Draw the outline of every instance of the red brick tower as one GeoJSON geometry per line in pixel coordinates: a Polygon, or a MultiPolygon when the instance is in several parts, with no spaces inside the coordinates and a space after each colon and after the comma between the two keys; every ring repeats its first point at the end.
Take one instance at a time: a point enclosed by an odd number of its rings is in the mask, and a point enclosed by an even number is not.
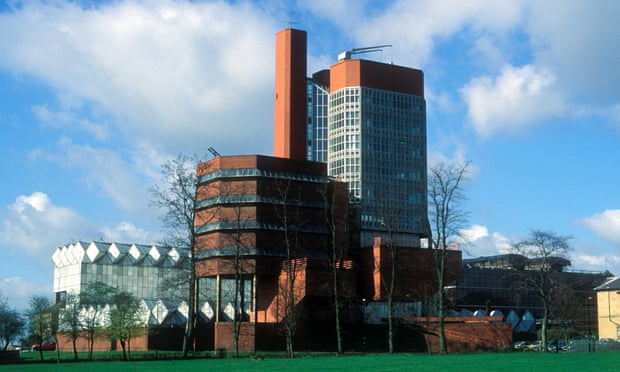
{"type": "Polygon", "coordinates": [[[274,129],[274,156],[300,160],[306,160],[306,69],[307,35],[305,31],[288,28],[281,31],[276,35],[276,55],[275,88],[274,129]]]}

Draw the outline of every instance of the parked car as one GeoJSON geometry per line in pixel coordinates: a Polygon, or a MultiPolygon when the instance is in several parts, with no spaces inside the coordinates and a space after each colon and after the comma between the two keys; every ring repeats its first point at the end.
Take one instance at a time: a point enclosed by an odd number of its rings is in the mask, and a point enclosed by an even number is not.
{"type": "Polygon", "coordinates": [[[538,341],[534,341],[526,344],[526,349],[532,351],[540,351],[541,349],[541,343],[538,341]]]}
{"type": "Polygon", "coordinates": [[[35,351],[40,351],[38,350],[47,351],[52,351],[56,350],[56,343],[52,342],[44,342],[40,344],[39,343],[32,345],[32,350],[35,351]]]}

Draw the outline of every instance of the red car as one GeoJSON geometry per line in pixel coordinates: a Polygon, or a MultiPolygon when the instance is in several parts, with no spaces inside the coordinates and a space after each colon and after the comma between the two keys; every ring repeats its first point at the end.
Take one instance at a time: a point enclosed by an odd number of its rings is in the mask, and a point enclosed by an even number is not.
{"type": "Polygon", "coordinates": [[[41,344],[36,344],[32,345],[32,350],[35,351],[43,350],[44,351],[52,351],[56,350],[56,343],[53,343],[45,342],[41,344]]]}

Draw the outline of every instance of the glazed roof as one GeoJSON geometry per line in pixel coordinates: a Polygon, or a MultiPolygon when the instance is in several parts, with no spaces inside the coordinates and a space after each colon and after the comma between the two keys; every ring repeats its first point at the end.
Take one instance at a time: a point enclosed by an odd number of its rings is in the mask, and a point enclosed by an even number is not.
{"type": "Polygon", "coordinates": [[[51,257],[56,267],[63,267],[81,263],[92,263],[116,265],[137,266],[179,267],[184,265],[189,259],[190,251],[186,249],[181,249],[173,247],[141,244],[132,244],[108,242],[92,242],[77,241],[58,248],[51,257]]]}

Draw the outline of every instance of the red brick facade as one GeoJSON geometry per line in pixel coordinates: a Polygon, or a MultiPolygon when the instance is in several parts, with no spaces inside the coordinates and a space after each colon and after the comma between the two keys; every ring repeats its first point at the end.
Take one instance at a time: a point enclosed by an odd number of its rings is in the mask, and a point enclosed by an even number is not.
{"type": "MultiPolygon", "coordinates": [[[[483,317],[476,317],[472,318],[445,318],[444,331],[446,338],[447,351],[452,352],[485,350],[506,350],[512,348],[513,337],[511,325],[503,322],[503,318],[483,317]]],[[[417,318],[413,319],[405,319],[406,323],[419,325],[425,337],[428,351],[433,352],[439,352],[439,330],[437,318],[417,318]]]]}
{"type": "MultiPolygon", "coordinates": [[[[120,342],[111,340],[108,338],[101,336],[96,336],[93,345],[93,351],[97,352],[115,350],[122,350],[120,342]]],[[[145,330],[139,335],[130,339],[130,347],[132,351],[142,351],[149,350],[147,330],[145,330]]],[[[73,345],[70,334],[60,333],[57,335],[58,341],[57,345],[60,351],[67,352],[73,352],[73,345]]],[[[84,331],[76,340],[76,349],[79,351],[88,351],[90,348],[90,344],[88,339],[88,335],[84,331]]]]}
{"type": "MultiPolygon", "coordinates": [[[[248,323],[243,323],[239,346],[243,350],[253,350],[256,344],[255,326],[259,323],[277,324],[287,316],[290,290],[287,286],[289,274],[294,276],[293,300],[296,307],[303,301],[307,307],[311,298],[330,298],[332,294],[330,249],[333,236],[338,247],[344,247],[347,235],[346,230],[348,199],[346,184],[327,178],[325,164],[299,160],[252,155],[220,157],[198,165],[197,174],[201,181],[198,187],[195,223],[198,232],[195,248],[196,274],[199,278],[232,278],[237,274],[253,281],[253,301],[248,323]]],[[[214,343],[216,349],[230,349],[232,342],[232,322],[218,322],[216,317],[214,343]]],[[[355,296],[355,277],[351,260],[341,263],[342,286],[349,289],[342,296],[355,296]]],[[[219,296],[215,300],[217,310],[221,308],[221,300],[219,296]]]]}

